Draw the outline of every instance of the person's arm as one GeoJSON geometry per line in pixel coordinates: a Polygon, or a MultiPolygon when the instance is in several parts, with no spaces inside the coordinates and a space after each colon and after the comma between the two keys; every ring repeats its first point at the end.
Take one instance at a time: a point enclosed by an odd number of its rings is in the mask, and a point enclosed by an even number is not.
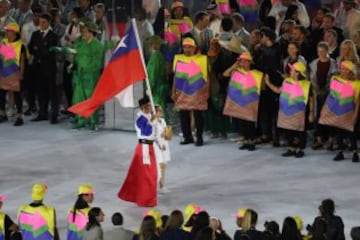
{"type": "Polygon", "coordinates": [[[275,93],[280,94],[281,92],[281,88],[276,86],[275,85],[271,83],[270,79],[267,77],[265,77],[265,82],[268,87],[275,93]]]}
{"type": "Polygon", "coordinates": [[[25,77],[24,76],[25,71],[26,59],[26,49],[24,45],[23,45],[21,49],[20,62],[20,70],[21,78],[25,77]]]}
{"type": "Polygon", "coordinates": [[[18,231],[18,225],[13,222],[11,218],[7,215],[5,215],[5,221],[4,219],[6,231],[14,232],[18,231]]]}
{"type": "Polygon", "coordinates": [[[222,75],[224,77],[230,77],[233,71],[235,71],[239,66],[239,65],[236,61],[232,66],[225,70],[222,75]]]}
{"type": "Polygon", "coordinates": [[[309,122],[312,123],[314,122],[314,114],[315,98],[313,97],[313,93],[310,87],[310,90],[309,95],[310,93],[309,100],[309,122]]]}

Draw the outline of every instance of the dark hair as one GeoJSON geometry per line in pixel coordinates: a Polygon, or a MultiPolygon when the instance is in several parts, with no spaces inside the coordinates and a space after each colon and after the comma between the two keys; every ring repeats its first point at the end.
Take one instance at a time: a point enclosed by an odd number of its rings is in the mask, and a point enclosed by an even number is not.
{"type": "Polygon", "coordinates": [[[78,19],[83,18],[85,15],[83,11],[80,7],[74,7],[72,10],[72,11],[76,16],[78,19]]]}
{"type": "Polygon", "coordinates": [[[352,240],[360,240],[360,227],[354,227],[351,229],[351,233],[350,233],[352,240]]]}
{"type": "Polygon", "coordinates": [[[169,218],[169,215],[163,215],[161,216],[162,224],[161,228],[164,229],[165,229],[166,224],[169,218]]]}
{"type": "Polygon", "coordinates": [[[171,230],[180,228],[183,224],[184,222],[184,218],[182,212],[179,210],[176,210],[172,211],[166,223],[165,231],[166,230],[171,230]]]}
{"type": "Polygon", "coordinates": [[[278,231],[280,230],[279,225],[276,221],[271,221],[269,222],[267,221],[264,223],[265,231],[269,232],[273,234],[277,234],[281,233],[278,231]]]}
{"type": "Polygon", "coordinates": [[[150,217],[149,215],[144,217],[140,227],[139,238],[140,240],[144,240],[151,239],[152,236],[156,235],[156,223],[155,219],[151,216],[150,217]]]}
{"type": "Polygon", "coordinates": [[[117,212],[113,214],[111,220],[112,218],[112,221],[113,225],[118,226],[124,225],[123,224],[123,217],[121,213],[117,212]]]}
{"type": "Polygon", "coordinates": [[[292,17],[294,13],[298,10],[299,10],[298,6],[291,4],[290,4],[287,9],[286,14],[285,12],[285,17],[284,19],[286,20],[291,19],[296,20],[292,18],[294,17],[292,17]]]}
{"type": "Polygon", "coordinates": [[[204,11],[199,11],[201,12],[197,12],[195,16],[195,23],[197,23],[202,20],[203,20],[204,17],[209,15],[208,14],[208,13],[204,11]]]}
{"type": "Polygon", "coordinates": [[[83,198],[84,194],[80,194],[77,199],[74,205],[73,210],[73,221],[75,221],[76,215],[76,211],[81,209],[88,208],[89,206],[89,205],[83,198]]]}
{"type": "Polygon", "coordinates": [[[308,32],[307,31],[305,27],[301,25],[296,25],[294,29],[295,29],[299,30],[302,34],[306,36],[308,32]]]}
{"type": "Polygon", "coordinates": [[[284,220],[282,229],[281,238],[283,240],[301,240],[301,238],[299,235],[297,227],[295,220],[291,217],[286,217],[284,220]]]}
{"type": "Polygon", "coordinates": [[[196,240],[208,240],[212,239],[213,233],[214,235],[214,230],[210,227],[208,226],[203,228],[196,234],[195,239],[196,240]]]}
{"type": "Polygon", "coordinates": [[[98,207],[94,207],[92,208],[91,208],[88,214],[88,223],[86,225],[86,230],[90,230],[92,227],[96,226],[100,226],[100,224],[96,218],[96,217],[100,215],[101,211],[102,210],[98,207]]]}
{"type": "Polygon", "coordinates": [[[210,218],[209,214],[205,211],[200,211],[194,218],[194,219],[191,232],[192,232],[194,236],[202,229],[209,226],[210,222],[210,218]]]}
{"type": "Polygon", "coordinates": [[[273,16],[268,16],[265,18],[264,25],[264,26],[269,28],[274,31],[276,30],[276,18],[273,16]]]}
{"type": "Polygon", "coordinates": [[[52,19],[52,24],[54,24],[55,19],[57,15],[58,13],[59,15],[59,9],[57,8],[53,8],[50,10],[50,14],[52,19]]]}
{"type": "Polygon", "coordinates": [[[42,12],[43,12],[41,7],[36,5],[34,5],[31,7],[31,12],[32,10],[33,14],[42,14],[42,12]]]}
{"type": "Polygon", "coordinates": [[[299,56],[301,52],[301,48],[299,43],[295,41],[290,41],[288,44],[288,46],[291,44],[295,46],[298,50],[297,52],[297,56],[299,56]]]}
{"type": "Polygon", "coordinates": [[[221,26],[223,30],[227,32],[232,30],[233,26],[233,20],[229,17],[224,17],[221,21],[221,26]]]}
{"type": "Polygon", "coordinates": [[[40,15],[40,18],[44,19],[48,21],[50,23],[52,18],[51,18],[50,14],[46,13],[44,13],[40,15]]]}
{"type": "Polygon", "coordinates": [[[324,200],[323,200],[320,207],[319,208],[320,211],[322,216],[333,216],[335,211],[335,205],[333,200],[331,199],[326,199],[324,200]]]}
{"type": "Polygon", "coordinates": [[[325,219],[321,218],[316,218],[312,228],[312,240],[325,240],[325,235],[327,231],[327,223],[325,219]]]}

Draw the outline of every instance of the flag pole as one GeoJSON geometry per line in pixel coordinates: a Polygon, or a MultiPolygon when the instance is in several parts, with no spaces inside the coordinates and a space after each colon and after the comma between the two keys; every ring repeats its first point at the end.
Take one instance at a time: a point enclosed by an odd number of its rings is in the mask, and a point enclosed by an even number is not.
{"type": "Polygon", "coordinates": [[[149,97],[151,105],[152,111],[154,113],[155,113],[155,109],[154,104],[153,97],[149,81],[148,75],[144,58],[143,53],[142,45],[140,41],[140,36],[139,38],[137,26],[135,18],[132,18],[132,24],[134,28],[135,32],[136,40],[139,47],[140,54],[141,58],[142,64],[145,70],[145,74],[146,78],[145,79],[147,90],[148,91],[146,91],[149,97]]]}

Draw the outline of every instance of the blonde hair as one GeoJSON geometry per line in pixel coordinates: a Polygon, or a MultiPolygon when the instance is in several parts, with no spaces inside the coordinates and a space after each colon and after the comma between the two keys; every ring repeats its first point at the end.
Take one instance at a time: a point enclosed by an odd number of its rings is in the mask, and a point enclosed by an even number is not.
{"type": "Polygon", "coordinates": [[[339,58],[340,62],[344,60],[348,60],[356,64],[360,63],[359,62],[359,57],[357,53],[356,47],[353,41],[348,39],[342,42],[340,47],[340,56],[339,58]],[[350,51],[350,56],[343,56],[341,55],[342,53],[341,48],[343,48],[345,46],[349,47],[350,51]]]}

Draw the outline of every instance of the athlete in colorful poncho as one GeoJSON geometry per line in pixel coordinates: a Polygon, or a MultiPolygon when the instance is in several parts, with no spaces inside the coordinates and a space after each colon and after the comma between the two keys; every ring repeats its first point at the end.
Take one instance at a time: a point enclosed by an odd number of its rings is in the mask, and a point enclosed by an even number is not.
{"type": "Polygon", "coordinates": [[[355,65],[350,61],[342,61],[340,64],[340,74],[332,77],[330,84],[330,91],[321,112],[320,116],[319,123],[331,126],[335,128],[335,133],[337,140],[339,151],[333,160],[338,161],[344,160],[344,155],[343,153],[346,148],[344,141],[347,137],[350,141],[351,145],[350,149],[353,153],[352,162],[359,162],[359,157],[357,151],[357,140],[355,132],[356,124],[358,118],[359,106],[360,81],[355,78],[355,65]]]}
{"type": "MultiPolygon", "coordinates": [[[[0,240],[10,240],[10,236],[13,232],[17,231],[18,227],[17,226],[7,214],[2,211],[0,211],[0,240]]],[[[6,197],[2,195],[0,195],[0,208],[1,210],[2,206],[6,199],[6,197]]]]}
{"type": "Polygon", "coordinates": [[[45,196],[47,190],[47,186],[42,183],[37,183],[33,185],[32,192],[32,196],[33,202],[27,205],[21,206],[18,213],[18,224],[24,240],[58,240],[59,237],[56,226],[56,215],[55,210],[53,207],[43,204],[43,200],[45,196]]]}
{"type": "Polygon", "coordinates": [[[256,70],[249,70],[252,62],[252,56],[247,52],[241,54],[235,63],[223,73],[223,77],[230,77],[230,81],[228,89],[228,93],[223,112],[223,114],[240,119],[240,126],[244,135],[244,140],[243,145],[238,149],[251,151],[255,150],[256,124],[258,117],[258,108],[262,81],[265,75],[261,72],[256,70]]]}
{"type": "Polygon", "coordinates": [[[157,196],[158,174],[157,164],[153,145],[154,143],[156,131],[155,130],[155,118],[151,113],[151,109],[150,100],[146,97],[139,100],[139,105],[141,110],[138,114],[135,123],[135,128],[137,133],[138,141],[132,161],[125,180],[118,194],[118,197],[123,200],[135,203],[139,206],[144,207],[152,207],[157,205],[157,196]]]}
{"type": "Polygon", "coordinates": [[[95,192],[92,186],[88,184],[84,184],[79,187],[78,192],[78,197],[73,207],[69,209],[67,220],[68,224],[67,235],[67,240],[83,240],[83,232],[88,221],[88,213],[91,208],[89,204],[93,201],[95,192]]]}
{"type": "Polygon", "coordinates": [[[306,78],[306,66],[301,62],[297,62],[289,66],[291,69],[290,77],[284,80],[281,87],[279,88],[274,85],[267,79],[266,83],[272,91],[280,94],[278,120],[278,127],[284,130],[288,143],[288,150],[282,156],[286,157],[293,156],[300,158],[304,156],[303,150],[306,145],[306,123],[312,123],[314,120],[314,106],[311,88],[311,83],[306,78]]]}
{"type": "Polygon", "coordinates": [[[194,39],[190,38],[185,38],[182,43],[184,54],[179,54],[175,56],[173,65],[174,75],[174,82],[172,92],[172,98],[175,103],[175,107],[180,110],[180,117],[181,127],[184,139],[180,144],[188,144],[194,142],[191,130],[191,112],[193,112],[196,130],[196,146],[202,146],[203,142],[202,133],[203,135],[204,122],[203,111],[209,107],[207,101],[209,96],[208,89],[208,79],[207,56],[195,53],[196,51],[196,45],[194,39]]]}

